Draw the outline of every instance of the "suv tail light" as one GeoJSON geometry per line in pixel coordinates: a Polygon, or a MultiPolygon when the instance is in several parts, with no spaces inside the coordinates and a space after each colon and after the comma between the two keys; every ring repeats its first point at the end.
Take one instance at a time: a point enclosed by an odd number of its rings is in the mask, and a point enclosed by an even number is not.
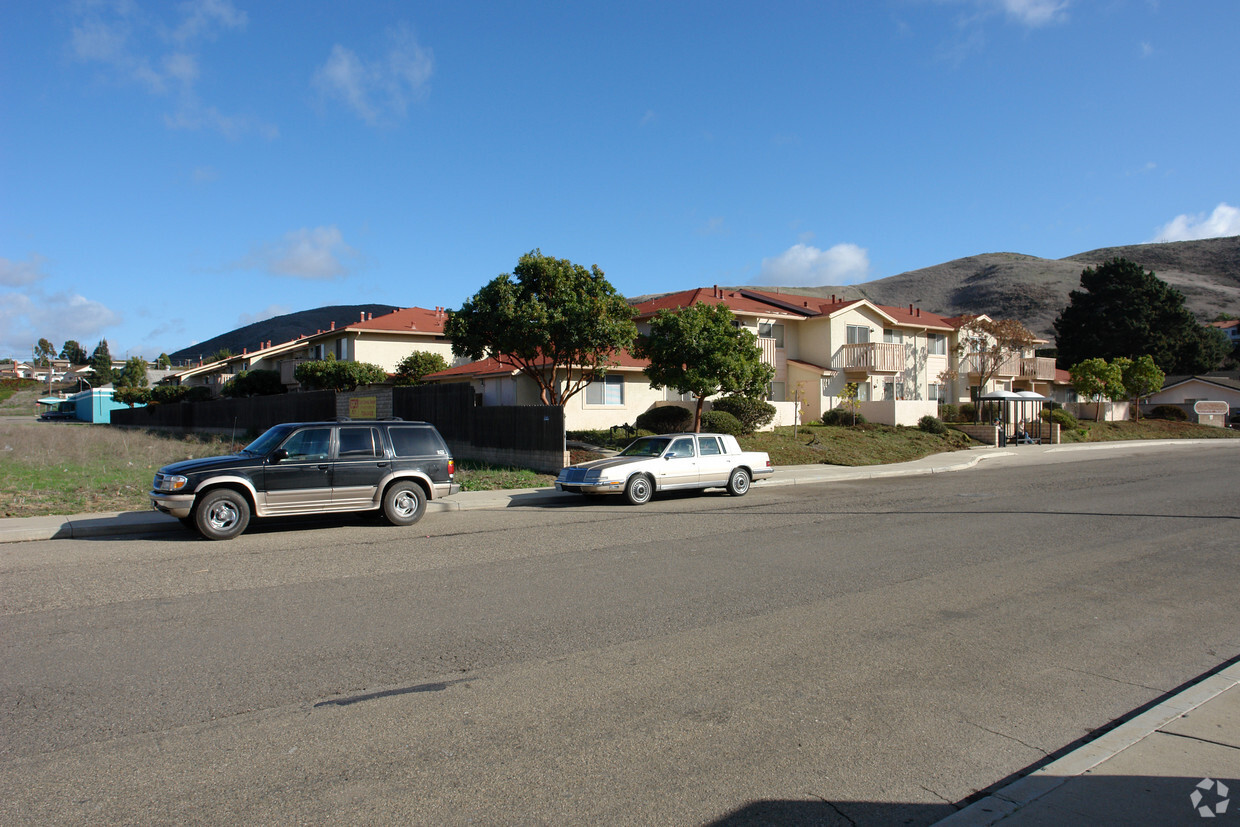
{"type": "Polygon", "coordinates": [[[455,463],[454,459],[448,459],[448,465],[447,472],[449,476],[453,476],[455,473],[455,463]]]}

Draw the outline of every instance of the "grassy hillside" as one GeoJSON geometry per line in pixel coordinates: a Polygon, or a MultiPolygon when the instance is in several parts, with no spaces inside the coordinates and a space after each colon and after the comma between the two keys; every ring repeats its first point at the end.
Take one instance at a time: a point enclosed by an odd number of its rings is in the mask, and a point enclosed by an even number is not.
{"type": "Polygon", "coordinates": [[[174,363],[193,361],[226,348],[237,355],[245,349],[255,350],[263,343],[281,344],[303,335],[312,335],[321,330],[329,330],[333,322],[339,327],[357,322],[363,312],[378,316],[393,312],[397,307],[384,304],[365,304],[324,307],[278,316],[235,329],[169,354],[174,363]]]}
{"type": "Polygon", "coordinates": [[[992,253],[968,257],[858,285],[842,286],[764,288],[802,295],[864,297],[883,305],[913,304],[948,317],[972,312],[1019,319],[1037,334],[1053,339],[1052,320],[1067,303],[1070,290],[1078,289],[1081,270],[1116,257],[1129,258],[1185,294],[1187,307],[1203,322],[1222,312],[1240,315],[1240,237],[1196,241],[1137,245],[1100,249],[1057,260],[1012,253],[992,253]]]}

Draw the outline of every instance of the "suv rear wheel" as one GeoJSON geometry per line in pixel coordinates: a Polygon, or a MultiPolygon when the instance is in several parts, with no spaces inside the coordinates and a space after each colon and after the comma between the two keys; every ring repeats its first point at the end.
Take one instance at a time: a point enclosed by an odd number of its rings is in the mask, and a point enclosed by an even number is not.
{"type": "Polygon", "coordinates": [[[193,515],[197,530],[206,538],[212,540],[223,540],[230,539],[242,533],[248,524],[250,517],[250,510],[248,502],[244,496],[235,490],[223,488],[209,492],[195,507],[193,515]]]}
{"type": "Polygon", "coordinates": [[[402,526],[411,525],[419,521],[425,512],[426,496],[419,484],[408,482],[398,482],[391,486],[384,494],[382,506],[384,516],[391,524],[402,526]]]}

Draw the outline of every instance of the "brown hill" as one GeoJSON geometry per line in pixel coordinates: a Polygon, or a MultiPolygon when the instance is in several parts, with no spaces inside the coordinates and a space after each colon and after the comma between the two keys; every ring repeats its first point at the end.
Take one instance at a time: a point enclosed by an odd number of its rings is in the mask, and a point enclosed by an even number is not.
{"type": "Polygon", "coordinates": [[[224,349],[239,355],[244,349],[255,350],[262,344],[270,341],[273,345],[289,341],[302,335],[312,335],[321,330],[329,330],[333,322],[339,327],[357,322],[363,313],[379,316],[394,312],[398,307],[384,304],[365,304],[361,305],[329,306],[282,315],[241,327],[175,352],[169,355],[174,364],[193,362],[224,349]]]}
{"type": "Polygon", "coordinates": [[[995,253],[972,256],[862,284],[846,286],[752,288],[816,296],[833,294],[868,298],[877,303],[897,306],[912,303],[948,317],[968,313],[1017,318],[1042,337],[1053,338],[1052,322],[1068,301],[1069,291],[1079,288],[1081,270],[1117,257],[1128,258],[1184,293],[1187,307],[1203,322],[1223,312],[1240,316],[1240,236],[1236,237],[1106,248],[1054,260],[1012,253],[995,253]]]}

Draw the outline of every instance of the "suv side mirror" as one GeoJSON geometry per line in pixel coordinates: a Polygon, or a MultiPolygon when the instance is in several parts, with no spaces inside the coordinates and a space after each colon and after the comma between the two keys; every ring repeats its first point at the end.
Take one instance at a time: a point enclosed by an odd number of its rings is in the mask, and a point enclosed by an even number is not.
{"type": "Polygon", "coordinates": [[[271,460],[274,464],[288,458],[289,455],[287,449],[279,448],[271,454],[271,460]]]}

